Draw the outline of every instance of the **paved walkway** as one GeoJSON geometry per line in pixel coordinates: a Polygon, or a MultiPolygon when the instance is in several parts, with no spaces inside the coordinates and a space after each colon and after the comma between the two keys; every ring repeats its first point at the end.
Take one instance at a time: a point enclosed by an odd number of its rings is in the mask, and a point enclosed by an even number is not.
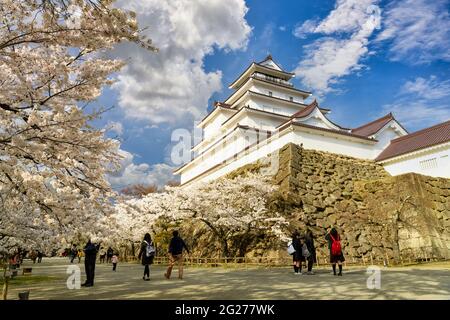
{"type": "MultiPolygon", "coordinates": [[[[33,276],[54,276],[55,280],[20,286],[11,286],[8,299],[16,299],[19,291],[30,289],[30,299],[218,299],[222,300],[231,299],[446,299],[450,299],[450,263],[422,265],[410,267],[381,269],[381,289],[368,289],[366,268],[351,268],[344,271],[344,277],[336,277],[331,274],[329,269],[318,269],[316,275],[311,276],[305,275],[295,276],[290,268],[273,268],[269,269],[259,268],[240,269],[224,268],[205,268],[189,267],[185,268],[185,277],[182,281],[177,278],[177,269],[174,269],[174,279],[166,280],[163,276],[165,270],[164,266],[151,266],[151,281],[142,281],[143,266],[130,263],[119,263],[117,272],[113,272],[110,265],[96,264],[95,287],[70,290],[66,286],[68,259],[57,258],[45,259],[43,263],[33,265],[27,260],[23,267],[33,266],[33,276]]],[[[83,262],[81,266],[82,283],[85,280],[83,262]]]]}

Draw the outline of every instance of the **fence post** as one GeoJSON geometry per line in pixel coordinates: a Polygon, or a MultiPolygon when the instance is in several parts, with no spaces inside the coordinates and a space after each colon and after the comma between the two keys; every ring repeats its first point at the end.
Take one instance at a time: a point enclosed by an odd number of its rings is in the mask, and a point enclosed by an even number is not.
{"type": "Polygon", "coordinates": [[[365,262],[364,255],[362,255],[363,265],[364,266],[365,266],[365,262]]]}
{"type": "Polygon", "coordinates": [[[373,265],[373,256],[371,251],[370,255],[371,261],[371,265],[373,265]]]}

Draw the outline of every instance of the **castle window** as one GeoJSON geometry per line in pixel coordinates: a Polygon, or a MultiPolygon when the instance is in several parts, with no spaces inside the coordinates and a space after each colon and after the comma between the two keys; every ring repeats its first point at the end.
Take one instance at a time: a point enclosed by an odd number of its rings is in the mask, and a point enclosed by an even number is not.
{"type": "Polygon", "coordinates": [[[290,101],[293,101],[293,97],[291,95],[289,98],[290,101]]]}
{"type": "Polygon", "coordinates": [[[435,158],[430,159],[424,160],[419,162],[420,168],[425,170],[430,169],[438,168],[437,167],[437,159],[435,158]]]}
{"type": "Polygon", "coordinates": [[[269,96],[272,96],[273,94],[270,90],[268,93],[269,96]]]}

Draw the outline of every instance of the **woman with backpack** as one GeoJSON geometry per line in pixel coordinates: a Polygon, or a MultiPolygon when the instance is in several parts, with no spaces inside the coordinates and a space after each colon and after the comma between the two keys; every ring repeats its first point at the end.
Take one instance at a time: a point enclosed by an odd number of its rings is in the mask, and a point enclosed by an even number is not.
{"type": "Polygon", "coordinates": [[[144,273],[143,280],[148,281],[150,280],[150,265],[153,264],[153,261],[155,250],[149,233],[146,233],[143,240],[141,244],[140,251],[138,255],[138,259],[141,259],[142,265],[144,265],[144,273]]]}
{"type": "Polygon", "coordinates": [[[293,254],[293,258],[294,274],[299,275],[301,275],[302,267],[302,263],[304,259],[302,252],[302,244],[300,239],[300,235],[298,231],[295,231],[292,236],[292,245],[295,250],[293,254]]]}
{"type": "Polygon", "coordinates": [[[339,273],[337,274],[338,276],[342,276],[342,264],[345,260],[342,250],[340,240],[340,236],[335,228],[334,227],[326,234],[325,238],[328,242],[329,247],[330,251],[330,262],[332,265],[333,270],[333,274],[336,275],[336,267],[336,263],[338,263],[339,269],[339,273]]]}
{"type": "Polygon", "coordinates": [[[308,271],[307,275],[313,275],[314,273],[312,270],[313,264],[317,262],[316,259],[316,254],[314,242],[314,238],[313,234],[311,230],[307,230],[305,237],[305,241],[304,245],[306,248],[307,254],[306,252],[305,258],[307,259],[308,263],[307,267],[308,271]]]}

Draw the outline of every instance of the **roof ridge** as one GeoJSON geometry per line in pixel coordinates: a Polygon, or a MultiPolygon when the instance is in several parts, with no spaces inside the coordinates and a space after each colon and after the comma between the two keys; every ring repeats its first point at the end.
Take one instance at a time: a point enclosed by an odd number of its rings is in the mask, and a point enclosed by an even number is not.
{"type": "Polygon", "coordinates": [[[425,128],[414,132],[397,138],[391,140],[391,144],[393,142],[401,141],[427,132],[435,130],[442,126],[444,126],[450,124],[450,120],[447,120],[447,121],[434,125],[430,127],[425,128]]]}
{"type": "Polygon", "coordinates": [[[395,120],[394,116],[393,116],[392,112],[390,112],[384,116],[367,123],[356,128],[350,129],[353,131],[358,130],[362,128],[366,127],[380,121],[385,119],[390,118],[395,120]]]}

